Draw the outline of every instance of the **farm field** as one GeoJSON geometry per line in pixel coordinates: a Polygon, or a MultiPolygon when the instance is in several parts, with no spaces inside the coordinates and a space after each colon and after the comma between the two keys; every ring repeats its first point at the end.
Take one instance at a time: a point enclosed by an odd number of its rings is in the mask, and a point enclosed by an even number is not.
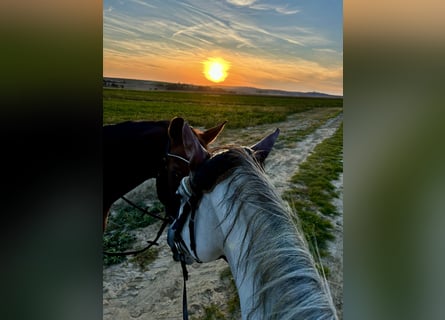
{"type": "Polygon", "coordinates": [[[228,128],[240,128],[275,122],[284,121],[288,115],[309,110],[313,108],[342,108],[343,100],[339,99],[302,98],[277,96],[217,94],[186,92],[137,91],[131,90],[103,89],[103,124],[110,124],[130,120],[168,120],[175,116],[180,116],[186,119],[192,126],[211,127],[224,120],[228,120],[228,128]]]}
{"type": "MultiPolygon", "coordinates": [[[[302,201],[309,204],[320,219],[324,225],[328,224],[331,236],[327,237],[321,264],[326,267],[328,280],[340,318],[342,318],[343,302],[342,283],[343,279],[342,250],[343,235],[342,178],[342,99],[310,99],[306,98],[224,95],[211,95],[203,93],[165,92],[142,92],[122,90],[104,89],[104,124],[114,123],[127,120],[151,120],[170,119],[174,116],[182,116],[193,126],[207,128],[228,119],[226,127],[216,141],[216,145],[231,143],[250,145],[279,127],[282,132],[266,162],[266,172],[281,195],[287,197],[291,206],[297,207],[302,201]],[[307,171],[313,161],[329,163],[340,160],[340,166],[336,164],[336,174],[330,177],[329,185],[322,185],[332,197],[322,201],[329,202],[330,214],[326,217],[312,200],[300,197],[295,191],[303,188],[302,183],[312,184],[301,179],[298,174],[310,175],[307,171]]],[[[104,266],[103,279],[103,319],[182,319],[182,277],[180,264],[173,261],[164,233],[160,240],[160,246],[146,258],[130,258],[120,263],[104,266]]],[[[230,273],[224,260],[206,264],[193,264],[189,269],[190,278],[187,284],[190,319],[239,319],[236,307],[236,293],[230,280],[230,273]]],[[[159,209],[153,178],[126,195],[132,200],[147,207],[159,209]]],[[[153,238],[159,228],[158,223],[136,228],[129,233],[135,238],[134,247],[143,246],[146,240],[153,238]]],[[[117,225],[122,222],[115,218],[122,212],[130,209],[121,200],[113,205],[110,220],[117,225]]]]}

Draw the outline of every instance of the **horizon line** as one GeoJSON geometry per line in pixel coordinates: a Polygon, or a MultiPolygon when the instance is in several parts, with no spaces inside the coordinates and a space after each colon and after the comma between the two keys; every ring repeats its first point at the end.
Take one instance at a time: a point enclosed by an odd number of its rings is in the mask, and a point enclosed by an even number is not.
{"type": "Polygon", "coordinates": [[[336,97],[343,98],[343,93],[337,94],[323,92],[312,90],[314,91],[293,91],[281,89],[271,88],[267,88],[247,86],[229,86],[221,84],[217,84],[201,85],[192,83],[184,82],[175,82],[159,80],[149,79],[143,79],[131,78],[121,77],[107,76],[103,75],[103,78],[121,79],[125,80],[146,81],[175,84],[182,84],[194,86],[199,87],[215,87],[238,88],[250,88],[252,89],[278,91],[292,93],[316,93],[336,97]]]}

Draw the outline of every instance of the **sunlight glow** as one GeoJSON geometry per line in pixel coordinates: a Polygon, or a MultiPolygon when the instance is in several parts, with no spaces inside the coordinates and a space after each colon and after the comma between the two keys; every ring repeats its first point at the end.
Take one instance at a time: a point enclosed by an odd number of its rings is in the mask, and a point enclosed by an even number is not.
{"type": "Polygon", "coordinates": [[[216,83],[224,81],[228,75],[228,71],[230,67],[230,63],[221,58],[208,58],[207,60],[203,62],[204,66],[204,68],[203,72],[206,78],[211,81],[216,83]]]}

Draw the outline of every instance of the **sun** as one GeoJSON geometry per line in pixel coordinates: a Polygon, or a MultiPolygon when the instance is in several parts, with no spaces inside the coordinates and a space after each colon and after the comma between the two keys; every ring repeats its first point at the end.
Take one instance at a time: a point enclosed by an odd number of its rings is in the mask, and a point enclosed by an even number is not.
{"type": "Polygon", "coordinates": [[[203,62],[204,66],[204,68],[203,72],[206,78],[211,81],[216,83],[223,82],[226,78],[228,75],[228,71],[230,67],[230,63],[221,58],[208,58],[207,60],[203,62]]]}

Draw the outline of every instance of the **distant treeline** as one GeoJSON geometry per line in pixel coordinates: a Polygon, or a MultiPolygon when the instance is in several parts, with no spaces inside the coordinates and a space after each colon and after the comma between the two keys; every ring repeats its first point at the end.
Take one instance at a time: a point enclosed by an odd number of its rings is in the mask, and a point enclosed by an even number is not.
{"type": "MultiPolygon", "coordinates": [[[[231,93],[231,91],[225,90],[220,88],[216,88],[208,86],[201,86],[189,84],[181,83],[160,83],[152,85],[150,90],[183,91],[211,92],[216,93],[231,93]]],[[[103,87],[110,88],[126,88],[131,89],[133,85],[125,83],[125,80],[121,80],[103,79],[103,87]]]]}
{"type": "Polygon", "coordinates": [[[205,86],[200,86],[187,84],[179,83],[170,83],[165,85],[165,89],[168,90],[175,90],[181,91],[179,90],[188,91],[199,91],[212,92],[227,93],[227,91],[220,88],[216,88],[205,86]]]}
{"type": "Polygon", "coordinates": [[[124,85],[125,81],[121,80],[115,80],[103,79],[103,87],[109,87],[120,88],[124,88],[124,85]]]}

